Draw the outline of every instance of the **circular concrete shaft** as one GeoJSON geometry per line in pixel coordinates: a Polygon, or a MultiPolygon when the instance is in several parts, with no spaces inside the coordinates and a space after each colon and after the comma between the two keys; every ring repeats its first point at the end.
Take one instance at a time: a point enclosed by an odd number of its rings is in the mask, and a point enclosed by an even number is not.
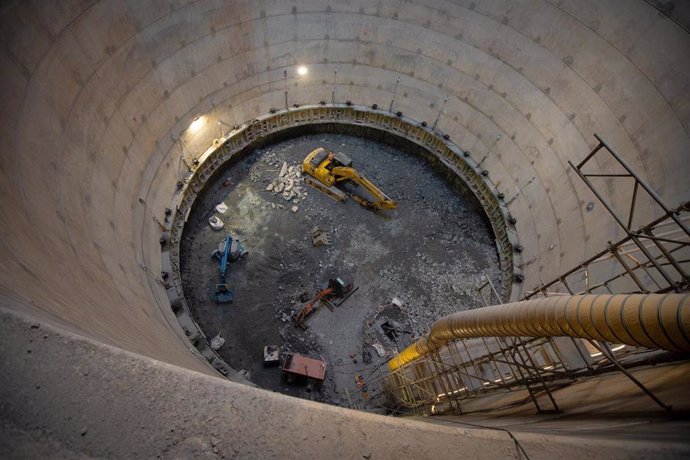
{"type": "MultiPolygon", "coordinates": [[[[187,165],[230,127],[287,105],[347,101],[393,111],[437,127],[480,162],[506,197],[518,196],[510,205],[526,260],[535,260],[523,269],[526,286],[568,269],[621,235],[619,230],[567,165],[568,160],[580,161],[596,143],[593,133],[601,133],[672,207],[689,198],[690,56],[689,16],[680,1],[675,9],[656,10],[652,2],[523,1],[318,1],[88,1],[67,0],[51,2],[11,2],[0,9],[1,124],[0,191],[1,196],[0,295],[3,306],[53,320],[97,340],[176,365],[211,374],[215,371],[193,353],[171,310],[161,278],[160,236],[165,210],[187,165]]],[[[630,204],[626,188],[607,183],[608,195],[624,210],[630,204]]],[[[659,213],[648,202],[636,217],[643,224],[659,213]]]]}

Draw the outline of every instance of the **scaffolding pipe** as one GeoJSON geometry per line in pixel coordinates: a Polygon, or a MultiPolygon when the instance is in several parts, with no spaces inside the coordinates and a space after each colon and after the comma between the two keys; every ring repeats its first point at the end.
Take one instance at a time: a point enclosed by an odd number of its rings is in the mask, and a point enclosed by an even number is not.
{"type": "Polygon", "coordinates": [[[627,295],[586,295],[549,297],[480,308],[474,310],[458,312],[441,318],[434,323],[429,334],[403,350],[388,363],[391,371],[435,351],[452,340],[476,337],[552,337],[561,336],[593,340],[681,352],[690,352],[690,294],[631,294],[627,295]]]}

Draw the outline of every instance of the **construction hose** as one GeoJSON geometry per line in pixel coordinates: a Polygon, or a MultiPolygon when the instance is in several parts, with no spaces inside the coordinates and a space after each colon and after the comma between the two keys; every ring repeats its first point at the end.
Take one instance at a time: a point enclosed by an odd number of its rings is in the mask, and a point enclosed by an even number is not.
{"type": "Polygon", "coordinates": [[[600,295],[554,296],[538,299],[492,306],[454,313],[437,320],[432,326],[430,333],[405,349],[389,361],[389,369],[393,371],[406,364],[437,350],[451,340],[476,337],[546,337],[565,336],[673,351],[690,352],[690,294],[633,294],[629,295],[600,295]]]}

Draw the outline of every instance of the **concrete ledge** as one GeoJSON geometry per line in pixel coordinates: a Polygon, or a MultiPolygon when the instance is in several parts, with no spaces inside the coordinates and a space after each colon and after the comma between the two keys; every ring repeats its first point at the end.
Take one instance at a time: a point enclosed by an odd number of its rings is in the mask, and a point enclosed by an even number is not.
{"type": "MultiPolygon", "coordinates": [[[[296,399],[183,369],[86,339],[55,327],[2,309],[0,313],[0,364],[4,378],[0,390],[0,458],[46,455],[53,457],[179,457],[301,458],[306,454],[316,458],[456,458],[463,456],[474,458],[514,458],[519,457],[515,441],[504,431],[440,425],[405,419],[380,416],[296,399]]],[[[688,454],[688,447],[631,441],[617,442],[589,438],[584,443],[580,438],[521,432],[516,438],[531,458],[552,458],[559,456],[603,458],[635,458],[688,454]]]]}

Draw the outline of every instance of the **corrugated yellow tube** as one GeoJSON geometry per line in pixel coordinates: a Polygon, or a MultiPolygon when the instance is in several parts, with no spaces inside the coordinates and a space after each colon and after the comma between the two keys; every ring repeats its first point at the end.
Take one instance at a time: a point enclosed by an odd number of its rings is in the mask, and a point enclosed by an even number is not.
{"type": "Polygon", "coordinates": [[[515,336],[534,337],[566,336],[674,351],[690,351],[690,294],[633,294],[629,295],[602,295],[556,296],[481,308],[455,313],[439,319],[432,326],[430,333],[402,351],[389,362],[389,369],[393,371],[402,366],[438,349],[450,340],[475,337],[515,336]]]}

